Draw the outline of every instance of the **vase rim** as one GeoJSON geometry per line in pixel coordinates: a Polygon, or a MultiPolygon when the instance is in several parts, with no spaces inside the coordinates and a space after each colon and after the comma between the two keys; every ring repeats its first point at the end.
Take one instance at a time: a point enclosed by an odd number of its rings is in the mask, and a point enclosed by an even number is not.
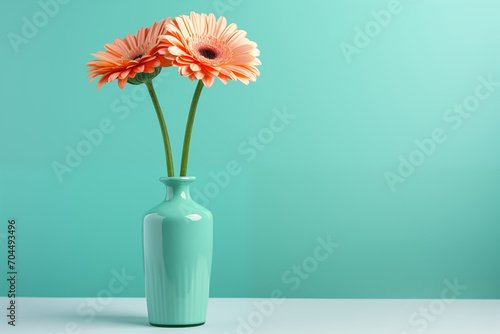
{"type": "Polygon", "coordinates": [[[196,177],[192,176],[183,176],[181,177],[161,177],[159,180],[164,183],[166,182],[173,181],[187,181],[192,182],[196,180],[196,177]]]}

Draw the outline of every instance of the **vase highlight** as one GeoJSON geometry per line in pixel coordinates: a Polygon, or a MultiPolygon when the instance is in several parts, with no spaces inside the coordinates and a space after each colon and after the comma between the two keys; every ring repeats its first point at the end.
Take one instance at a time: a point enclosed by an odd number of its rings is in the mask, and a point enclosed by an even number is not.
{"type": "Polygon", "coordinates": [[[192,200],[189,190],[190,184],[196,179],[193,177],[169,177],[159,179],[166,187],[166,197],[164,201],[146,212],[143,223],[143,239],[145,274],[145,286],[149,323],[156,326],[176,327],[195,326],[204,324],[206,319],[213,249],[213,219],[210,211],[192,200]]]}

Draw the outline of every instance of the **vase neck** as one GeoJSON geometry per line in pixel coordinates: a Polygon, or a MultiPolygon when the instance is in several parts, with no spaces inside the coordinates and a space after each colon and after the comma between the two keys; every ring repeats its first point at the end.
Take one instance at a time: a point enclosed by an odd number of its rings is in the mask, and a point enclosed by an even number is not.
{"type": "Polygon", "coordinates": [[[195,177],[166,177],[159,180],[166,185],[166,202],[171,200],[176,199],[184,200],[191,199],[190,192],[190,185],[195,179],[195,177]]]}

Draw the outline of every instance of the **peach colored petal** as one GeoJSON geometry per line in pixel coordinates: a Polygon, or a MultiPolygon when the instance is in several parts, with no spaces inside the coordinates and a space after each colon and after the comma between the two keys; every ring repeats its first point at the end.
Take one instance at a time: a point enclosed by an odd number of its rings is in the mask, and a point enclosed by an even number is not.
{"type": "Polygon", "coordinates": [[[241,44],[233,49],[233,54],[236,55],[247,53],[248,53],[254,50],[255,48],[256,47],[250,44],[241,44]]]}
{"type": "Polygon", "coordinates": [[[206,34],[210,36],[212,35],[212,36],[216,34],[216,19],[214,14],[212,13],[211,12],[208,16],[207,21],[207,29],[206,34]]]}
{"type": "Polygon", "coordinates": [[[246,35],[246,31],[240,30],[239,30],[231,36],[229,40],[227,41],[228,45],[229,45],[234,48],[235,47],[237,47],[242,41],[246,35]]]}
{"type": "Polygon", "coordinates": [[[130,33],[126,36],[125,41],[127,44],[129,49],[136,48],[137,46],[136,37],[131,34],[130,33]]]}
{"type": "Polygon", "coordinates": [[[136,35],[137,43],[140,45],[144,44],[145,42],[146,31],[144,25],[137,33],[136,35]]]}
{"type": "Polygon", "coordinates": [[[231,64],[236,65],[243,65],[252,61],[255,57],[252,56],[247,54],[241,54],[243,55],[239,55],[232,58],[232,60],[231,64]]]}
{"type": "Polygon", "coordinates": [[[127,79],[126,78],[122,79],[120,77],[118,80],[118,84],[121,89],[123,89],[124,88],[127,81],[127,79]]]}
{"type": "Polygon", "coordinates": [[[160,58],[160,65],[158,66],[163,67],[168,67],[172,66],[172,61],[168,59],[164,58],[160,58]]]}
{"type": "Polygon", "coordinates": [[[190,66],[181,66],[183,67],[179,67],[179,73],[183,76],[188,76],[194,73],[193,72],[189,67],[190,66]]]}
{"type": "Polygon", "coordinates": [[[127,70],[122,71],[119,76],[118,79],[126,79],[131,71],[131,69],[127,69],[127,70]]]}
{"type": "Polygon", "coordinates": [[[169,53],[175,56],[180,56],[184,54],[185,54],[185,52],[176,46],[173,46],[168,48],[168,52],[171,52],[169,53]]]}
{"type": "Polygon", "coordinates": [[[227,21],[225,17],[221,16],[217,22],[217,24],[214,32],[214,36],[219,37],[221,37],[220,36],[227,26],[227,21]]]}
{"type": "Polygon", "coordinates": [[[232,36],[238,30],[236,24],[232,23],[224,29],[224,30],[221,34],[219,38],[223,39],[227,39],[226,40],[232,36]]]}
{"type": "Polygon", "coordinates": [[[139,73],[144,71],[145,66],[144,65],[140,65],[133,68],[133,70],[134,72],[139,73]]]}
{"type": "Polygon", "coordinates": [[[223,75],[219,75],[218,77],[226,86],[228,82],[228,78],[227,77],[223,75]]]}
{"type": "Polygon", "coordinates": [[[204,78],[205,77],[205,73],[201,71],[193,71],[194,74],[196,78],[197,79],[199,80],[204,78]]]}
{"type": "Polygon", "coordinates": [[[206,87],[211,87],[214,81],[215,77],[213,76],[204,76],[202,80],[206,87]]]}
{"type": "Polygon", "coordinates": [[[113,80],[117,79],[120,73],[118,72],[114,72],[116,73],[112,73],[108,78],[108,82],[115,81],[113,80]]]}

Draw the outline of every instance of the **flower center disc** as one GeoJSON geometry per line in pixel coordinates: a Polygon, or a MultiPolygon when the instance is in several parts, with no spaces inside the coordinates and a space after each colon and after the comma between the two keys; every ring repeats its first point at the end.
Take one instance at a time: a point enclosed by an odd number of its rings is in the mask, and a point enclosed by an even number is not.
{"type": "Polygon", "coordinates": [[[217,57],[217,53],[213,50],[205,47],[206,48],[200,48],[198,52],[204,57],[208,59],[214,59],[217,57]]]}

